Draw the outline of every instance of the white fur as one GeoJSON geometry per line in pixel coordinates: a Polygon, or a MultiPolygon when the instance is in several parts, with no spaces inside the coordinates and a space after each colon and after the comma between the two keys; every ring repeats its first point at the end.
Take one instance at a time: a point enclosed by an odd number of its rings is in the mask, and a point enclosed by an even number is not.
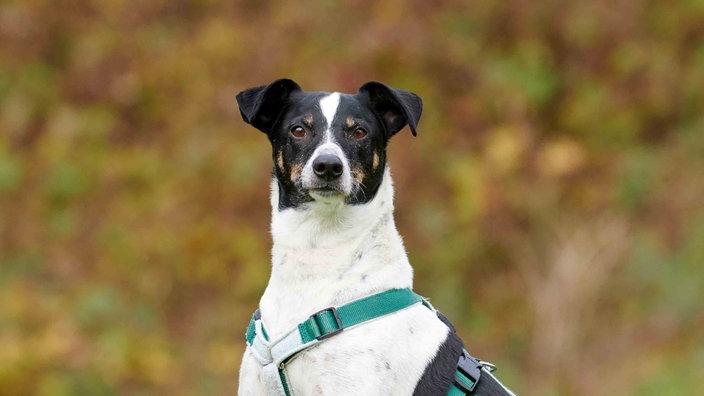
{"type": "MultiPolygon", "coordinates": [[[[341,159],[343,166],[343,172],[340,178],[340,186],[344,194],[347,195],[351,194],[353,189],[353,178],[350,171],[349,161],[340,146],[332,142],[320,144],[306,163],[301,174],[301,179],[303,188],[309,189],[315,182],[317,178],[313,170],[313,161],[319,156],[325,154],[331,154],[336,156],[341,159]]],[[[315,193],[315,191],[311,191],[311,195],[318,200],[326,200],[326,198],[315,193]]],[[[339,200],[337,196],[334,200],[339,200]]]]}
{"type": "MultiPolygon", "coordinates": [[[[327,307],[341,305],[362,297],[393,288],[412,287],[412,269],[408,261],[402,241],[393,221],[393,188],[388,166],[375,199],[363,205],[346,205],[342,197],[309,203],[294,209],[278,210],[278,187],[273,179],[271,200],[273,211],[271,228],[273,240],[271,278],[260,303],[262,318],[271,339],[276,339],[315,312],[327,307]]],[[[433,358],[449,330],[429,309],[419,304],[409,308],[349,329],[300,354],[285,367],[293,395],[407,395],[412,393],[426,366],[433,358]]],[[[240,373],[240,395],[261,395],[265,392],[259,380],[261,368],[249,350],[245,353],[240,373]]]]}
{"type": "MultiPolygon", "coordinates": [[[[387,168],[384,179],[374,200],[364,205],[346,205],[342,197],[324,202],[313,202],[300,209],[273,210],[271,231],[273,239],[271,278],[260,305],[263,310],[300,303],[300,311],[295,309],[277,313],[276,318],[263,318],[272,337],[276,338],[276,330],[284,331],[307,317],[301,316],[329,306],[347,302],[374,292],[392,288],[412,287],[412,269],[408,261],[403,245],[392,218],[393,204],[392,182],[387,168]],[[354,256],[361,252],[365,256],[354,264],[354,256]],[[291,296],[296,296],[298,301],[292,301],[291,296]]],[[[272,188],[272,202],[278,206],[278,188],[272,188]]]]}
{"type": "Polygon", "coordinates": [[[333,120],[338,108],[340,99],[340,94],[336,92],[328,95],[324,97],[319,101],[319,105],[322,113],[327,123],[327,127],[325,133],[325,137],[324,141],[329,142],[333,141],[332,130],[332,124],[333,120]]]}

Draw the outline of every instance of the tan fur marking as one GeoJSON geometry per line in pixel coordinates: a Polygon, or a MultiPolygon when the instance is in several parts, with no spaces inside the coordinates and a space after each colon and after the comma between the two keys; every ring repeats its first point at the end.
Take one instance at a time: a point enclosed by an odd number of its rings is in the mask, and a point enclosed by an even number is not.
{"type": "Polygon", "coordinates": [[[301,173],[303,168],[303,164],[295,164],[291,166],[290,180],[295,183],[299,177],[301,173]]]}
{"type": "Polygon", "coordinates": [[[379,165],[379,156],[377,152],[374,152],[373,159],[372,167],[375,171],[379,165]]]}
{"type": "Polygon", "coordinates": [[[356,123],[352,117],[348,117],[345,122],[345,126],[348,128],[350,128],[354,127],[356,123]]]}
{"type": "Polygon", "coordinates": [[[364,173],[363,169],[359,168],[353,168],[351,171],[351,172],[357,183],[361,184],[363,181],[365,177],[365,173],[364,173]]]}
{"type": "Polygon", "coordinates": [[[303,119],[303,123],[310,128],[313,124],[313,118],[312,114],[306,114],[303,119]]]}
{"type": "Polygon", "coordinates": [[[280,170],[283,171],[284,169],[284,163],[282,151],[279,151],[277,155],[277,164],[280,170]]]}

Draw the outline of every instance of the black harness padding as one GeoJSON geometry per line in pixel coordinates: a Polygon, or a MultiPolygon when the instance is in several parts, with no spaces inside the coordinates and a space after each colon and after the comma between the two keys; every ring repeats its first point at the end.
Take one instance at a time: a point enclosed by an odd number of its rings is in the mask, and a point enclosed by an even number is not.
{"type": "Polygon", "coordinates": [[[504,388],[493,375],[492,375],[483,371],[481,377],[476,386],[470,396],[502,396],[509,395],[504,388]]]}

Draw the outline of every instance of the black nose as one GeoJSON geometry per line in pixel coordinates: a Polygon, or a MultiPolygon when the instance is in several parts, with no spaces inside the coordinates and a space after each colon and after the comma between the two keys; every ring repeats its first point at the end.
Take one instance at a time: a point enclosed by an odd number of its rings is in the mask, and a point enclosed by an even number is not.
{"type": "Polygon", "coordinates": [[[328,181],[338,178],[342,174],[343,170],[343,165],[341,159],[337,156],[329,154],[324,154],[317,157],[314,161],[312,165],[314,173],[319,177],[324,179],[328,181]]]}

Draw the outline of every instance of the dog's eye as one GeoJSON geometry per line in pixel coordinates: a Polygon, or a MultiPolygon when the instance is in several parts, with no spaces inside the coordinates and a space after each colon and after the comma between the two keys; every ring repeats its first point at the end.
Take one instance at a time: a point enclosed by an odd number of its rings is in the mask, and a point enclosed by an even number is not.
{"type": "Polygon", "coordinates": [[[367,133],[364,129],[360,128],[357,128],[353,131],[352,136],[353,138],[358,140],[364,138],[367,134],[367,133]]]}
{"type": "Polygon", "coordinates": [[[296,126],[292,128],[291,128],[290,132],[293,136],[297,138],[301,138],[305,136],[306,132],[304,128],[300,126],[296,126]]]}

